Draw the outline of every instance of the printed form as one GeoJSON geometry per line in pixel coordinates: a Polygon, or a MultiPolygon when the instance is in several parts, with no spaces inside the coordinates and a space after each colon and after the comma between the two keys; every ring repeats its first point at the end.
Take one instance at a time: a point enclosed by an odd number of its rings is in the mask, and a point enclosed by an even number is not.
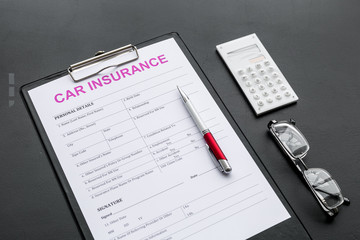
{"type": "Polygon", "coordinates": [[[248,238],[290,217],[288,213],[211,96],[195,71],[174,39],[172,38],[139,49],[140,58],[133,62],[114,68],[100,76],[76,83],[68,75],[33,89],[29,93],[51,143],[92,234],[95,239],[137,239],[142,240],[165,239],[241,239],[248,238]],[[177,89],[178,84],[190,97],[200,115],[214,135],[233,168],[229,175],[224,175],[217,170],[209,155],[202,136],[183,104],[177,89]]]}

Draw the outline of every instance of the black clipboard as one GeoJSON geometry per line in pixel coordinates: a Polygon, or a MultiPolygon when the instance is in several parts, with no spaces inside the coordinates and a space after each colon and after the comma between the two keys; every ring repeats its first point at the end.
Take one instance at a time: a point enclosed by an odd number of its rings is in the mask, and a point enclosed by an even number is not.
{"type": "MultiPolygon", "coordinates": [[[[105,53],[102,51],[97,53],[95,57],[83,61],[72,65],[67,69],[58,72],[25,85],[21,87],[21,94],[34,125],[55,171],[62,186],[67,199],[70,205],[79,227],[85,239],[94,239],[78,204],[77,201],[53,148],[42,123],[31,99],[29,93],[30,90],[54,80],[69,74],[75,82],[83,78],[78,79],[72,75],[73,71],[80,67],[99,61],[107,57],[111,57],[117,54],[121,54],[131,52],[135,53],[134,61],[136,60],[137,48],[141,48],[173,37],[198,75],[233,128],[264,175],[291,216],[292,217],[252,237],[252,239],[278,238],[282,236],[290,237],[295,236],[301,239],[311,239],[309,234],[293,210],[265,167],[258,156],[229,111],[191,53],[178,33],[172,32],[151,39],[135,45],[130,45],[105,53]]],[[[128,63],[130,60],[122,63],[123,64],[128,63]]]]}

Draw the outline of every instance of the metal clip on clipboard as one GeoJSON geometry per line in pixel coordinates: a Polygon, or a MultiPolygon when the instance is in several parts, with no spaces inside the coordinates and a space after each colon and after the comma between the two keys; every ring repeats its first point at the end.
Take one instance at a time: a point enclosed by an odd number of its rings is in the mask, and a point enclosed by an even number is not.
{"type": "Polygon", "coordinates": [[[72,79],[76,82],[80,81],[98,74],[103,71],[109,68],[118,66],[137,60],[139,56],[137,49],[134,45],[129,44],[125,46],[105,53],[104,51],[98,51],[95,55],[95,57],[90,58],[77,63],[73,64],[68,68],[68,72],[72,79]],[[135,53],[133,57],[131,53],[135,53]]]}

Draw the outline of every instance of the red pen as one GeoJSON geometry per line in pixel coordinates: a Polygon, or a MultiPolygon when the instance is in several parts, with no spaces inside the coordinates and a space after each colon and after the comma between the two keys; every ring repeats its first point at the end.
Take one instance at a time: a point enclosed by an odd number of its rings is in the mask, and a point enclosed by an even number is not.
{"type": "Polygon", "coordinates": [[[195,109],[188,96],[178,87],[177,87],[180,93],[185,106],[202,134],[207,144],[207,147],[210,153],[210,155],[217,167],[220,171],[226,174],[230,173],[232,169],[225,156],[215,139],[210,131],[206,126],[195,109]]]}

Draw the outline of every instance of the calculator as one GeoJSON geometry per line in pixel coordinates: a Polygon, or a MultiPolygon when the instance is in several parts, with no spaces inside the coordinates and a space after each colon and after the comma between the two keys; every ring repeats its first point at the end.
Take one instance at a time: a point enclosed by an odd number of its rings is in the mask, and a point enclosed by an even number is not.
{"type": "Polygon", "coordinates": [[[235,78],[237,82],[255,111],[256,115],[259,115],[269,111],[298,101],[298,97],[276,64],[255,33],[216,46],[217,50],[235,78]]]}

